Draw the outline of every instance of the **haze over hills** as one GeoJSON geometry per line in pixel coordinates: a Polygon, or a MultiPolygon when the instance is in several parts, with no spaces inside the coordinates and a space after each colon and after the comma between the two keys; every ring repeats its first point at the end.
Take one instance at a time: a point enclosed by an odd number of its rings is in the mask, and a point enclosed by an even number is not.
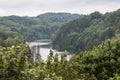
{"type": "Polygon", "coordinates": [[[0,0],[0,16],[14,15],[25,16],[34,16],[38,15],[42,13],[51,12],[65,12],[74,13],[85,14],[89,14],[95,11],[100,11],[98,12],[104,13],[114,11],[120,8],[120,0],[56,0],[58,1],[54,0],[48,0],[47,2],[44,0],[10,0],[12,1],[4,0],[0,0]]]}

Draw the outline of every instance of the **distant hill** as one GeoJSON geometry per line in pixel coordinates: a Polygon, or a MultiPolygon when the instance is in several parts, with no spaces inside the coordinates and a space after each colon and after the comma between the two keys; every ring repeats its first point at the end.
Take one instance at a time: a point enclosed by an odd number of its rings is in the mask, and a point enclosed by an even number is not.
{"type": "Polygon", "coordinates": [[[47,39],[51,38],[52,34],[61,26],[62,26],[62,24],[66,23],[82,16],[77,14],[63,13],[44,13],[46,14],[42,14],[35,17],[26,17],[28,16],[22,17],[13,15],[11,16],[0,17],[0,29],[3,30],[9,31],[16,32],[20,35],[22,35],[24,38],[25,39],[29,41],[31,41],[41,39],[47,39]]]}
{"type": "Polygon", "coordinates": [[[98,12],[91,13],[90,15],[87,15],[82,18],[74,20],[66,24],[65,24],[57,31],[52,40],[53,48],[55,48],[59,50],[66,50],[75,52],[79,50],[82,51],[92,48],[92,47],[97,45],[101,43],[101,42],[107,40],[105,39],[114,38],[120,37],[120,8],[119,10],[112,12],[104,14],[104,15],[98,12]]]}

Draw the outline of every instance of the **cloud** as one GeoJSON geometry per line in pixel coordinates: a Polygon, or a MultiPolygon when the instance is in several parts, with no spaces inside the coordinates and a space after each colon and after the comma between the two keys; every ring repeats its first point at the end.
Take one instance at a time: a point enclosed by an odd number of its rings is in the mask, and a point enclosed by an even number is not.
{"type": "Polygon", "coordinates": [[[0,0],[0,14],[1,16],[10,15],[16,15],[27,16],[25,15],[29,16],[33,16],[37,15],[41,13],[50,12],[67,12],[84,14],[88,14],[95,11],[99,11],[103,13],[107,12],[108,11],[113,11],[119,8],[120,8],[120,0],[0,0]]]}

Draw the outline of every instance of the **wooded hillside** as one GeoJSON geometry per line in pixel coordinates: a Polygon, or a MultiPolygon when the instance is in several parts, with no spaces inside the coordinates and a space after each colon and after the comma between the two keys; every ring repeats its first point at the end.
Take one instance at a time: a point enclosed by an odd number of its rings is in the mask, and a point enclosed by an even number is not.
{"type": "Polygon", "coordinates": [[[112,12],[104,14],[104,15],[98,12],[91,13],[90,15],[87,15],[82,18],[74,20],[68,23],[63,25],[56,33],[53,37],[52,41],[53,45],[53,48],[60,50],[66,50],[75,52],[79,50],[82,51],[92,48],[92,47],[97,45],[101,43],[101,42],[114,37],[120,37],[120,8],[119,10],[112,12]]]}

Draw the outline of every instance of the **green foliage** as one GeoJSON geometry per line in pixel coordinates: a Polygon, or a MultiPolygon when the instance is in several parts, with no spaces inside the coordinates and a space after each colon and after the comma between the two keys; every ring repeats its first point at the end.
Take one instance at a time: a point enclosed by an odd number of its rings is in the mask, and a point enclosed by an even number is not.
{"type": "Polygon", "coordinates": [[[118,74],[114,74],[116,75],[108,80],[120,80],[120,76],[118,74]]]}
{"type": "Polygon", "coordinates": [[[23,39],[21,35],[18,35],[18,33],[12,31],[6,30],[2,30],[4,29],[0,30],[0,46],[9,47],[13,45],[17,45],[23,42],[22,39],[23,39]]]}
{"type": "Polygon", "coordinates": [[[26,69],[24,73],[25,73],[25,77],[26,75],[28,79],[31,80],[67,80],[69,76],[68,76],[70,71],[69,71],[67,66],[68,62],[66,58],[66,53],[63,53],[60,60],[58,57],[58,54],[53,55],[53,51],[51,49],[50,51],[50,55],[49,53],[48,57],[46,61],[42,61],[44,60],[39,59],[35,62],[32,68],[28,69],[26,69]]]}
{"type": "Polygon", "coordinates": [[[115,80],[119,80],[119,76],[117,75],[114,76],[115,73],[120,74],[120,66],[119,68],[120,62],[120,39],[111,39],[113,40],[108,40],[104,42],[100,45],[98,47],[94,47],[92,50],[81,52],[75,55],[68,61],[66,60],[67,55],[65,51],[61,56],[61,58],[59,58],[58,54],[54,54],[52,50],[50,50],[50,53],[46,61],[39,59],[34,62],[33,63],[33,59],[30,56],[30,51],[27,43],[22,44],[20,45],[8,47],[0,47],[0,80],[41,80],[108,80],[106,79],[115,80]]]}
{"type": "Polygon", "coordinates": [[[79,19],[74,20],[68,23],[63,25],[56,33],[53,37],[52,39],[52,43],[53,47],[54,48],[58,50],[64,51],[65,50],[75,52],[80,50],[82,51],[87,50],[93,47],[94,46],[99,45],[101,42],[107,40],[105,39],[110,39],[114,37],[120,37],[120,10],[115,11],[110,13],[106,13],[105,15],[100,14],[102,13],[96,12],[92,13],[89,15],[83,17],[79,19]]]}
{"type": "Polygon", "coordinates": [[[111,77],[113,77],[115,73],[118,73],[119,75],[120,71],[120,66],[119,68],[120,63],[119,58],[120,60],[120,39],[111,39],[113,40],[108,40],[104,42],[100,45],[97,47],[95,47],[91,50],[83,52],[81,52],[77,55],[73,57],[70,61],[74,70],[77,71],[77,76],[78,74],[80,79],[81,77],[85,76],[85,79],[88,75],[88,79],[90,77],[91,79],[93,75],[97,80],[102,80],[102,79],[106,80],[110,78],[111,77]]]}
{"type": "Polygon", "coordinates": [[[0,17],[0,30],[3,29],[7,29],[5,30],[10,31],[18,33],[18,34],[23,36],[23,38],[29,41],[37,40],[42,39],[50,39],[53,33],[63,24],[73,20],[74,19],[78,18],[81,16],[77,14],[63,13],[44,13],[46,14],[42,14],[36,17],[26,17],[26,16],[24,17],[14,16],[0,17]]]}
{"type": "Polygon", "coordinates": [[[22,73],[25,69],[29,67],[29,64],[28,57],[30,54],[30,53],[29,49],[28,44],[20,44],[22,45],[7,47],[0,47],[0,80],[12,80],[10,79],[15,80],[26,80],[24,74],[22,73]]]}
{"type": "Polygon", "coordinates": [[[68,74],[67,65],[65,64],[69,64],[67,62],[66,55],[64,52],[62,56],[61,55],[61,60],[59,59],[57,54],[55,55],[54,56],[52,51],[51,49],[49,56],[48,54],[48,59],[45,61],[44,61],[40,59],[39,59],[35,62],[33,64],[33,60],[30,56],[30,54],[31,54],[27,43],[23,43],[25,44],[15,45],[17,46],[5,47],[0,47],[0,80],[12,80],[10,79],[15,80],[63,80],[63,79],[67,78],[67,76],[64,78],[64,75],[68,74]]]}
{"type": "MultiPolygon", "coordinates": [[[[50,50],[50,54],[48,56],[47,60],[45,61],[41,59],[37,59],[36,61],[33,61],[33,56],[32,58],[31,53],[27,42],[21,40],[23,39],[22,35],[28,36],[27,31],[27,29],[29,33],[29,28],[28,30],[26,26],[27,26],[31,24],[30,29],[34,30],[32,24],[36,24],[38,19],[44,15],[38,16],[37,17],[37,18],[33,18],[25,17],[21,18],[17,16],[6,17],[2,17],[0,20],[1,20],[0,39],[0,80],[109,80],[119,80],[120,78],[119,73],[120,75],[120,40],[119,35],[120,29],[119,25],[120,21],[120,10],[119,10],[112,13],[107,13],[103,15],[97,12],[90,14],[92,15],[85,16],[81,19],[79,19],[72,21],[74,23],[70,23],[63,25],[65,27],[61,27],[56,34],[58,35],[56,36],[55,34],[53,40],[56,44],[61,43],[58,46],[54,44],[57,48],[61,50],[63,48],[64,50],[64,48],[68,50],[75,50],[75,51],[80,49],[86,51],[80,52],[80,51],[75,54],[68,62],[66,52],[62,53],[60,58],[58,54],[54,54],[52,50],[50,50]],[[93,44],[97,45],[101,42],[103,43],[98,46],[88,50],[84,50],[89,48],[91,47],[89,46],[93,46],[93,44]],[[17,28],[13,26],[18,25],[21,24],[24,26],[17,28]],[[8,26],[5,27],[12,27],[10,28],[3,28],[4,24],[8,26]],[[6,24],[5,24],[4,19],[8,23],[6,24]],[[35,19],[35,22],[31,21],[33,20],[35,19]],[[112,38],[114,39],[109,39],[107,38],[112,38]],[[104,42],[101,41],[107,40],[104,42]],[[23,31],[23,34],[22,32],[18,31],[23,31]],[[17,33],[21,33],[21,35],[19,34],[17,33]],[[58,42],[56,41],[58,38],[58,42]],[[79,27],[74,27],[77,26],[79,27]]],[[[49,19],[54,21],[57,20],[61,22],[63,21],[56,19],[58,18],[53,18],[49,14],[45,14],[46,16],[50,16],[49,19]]],[[[35,25],[35,32],[39,31],[39,27],[35,25]]],[[[30,38],[31,40],[38,39],[38,38],[39,37],[35,36],[36,32],[35,35],[34,33],[35,39],[34,37],[30,38]]],[[[41,31],[46,31],[46,30],[42,28],[40,28],[41,31]]],[[[45,21],[47,18],[49,21],[48,17],[45,17],[45,21]]],[[[42,23],[45,24],[47,23],[42,23]]]]}

